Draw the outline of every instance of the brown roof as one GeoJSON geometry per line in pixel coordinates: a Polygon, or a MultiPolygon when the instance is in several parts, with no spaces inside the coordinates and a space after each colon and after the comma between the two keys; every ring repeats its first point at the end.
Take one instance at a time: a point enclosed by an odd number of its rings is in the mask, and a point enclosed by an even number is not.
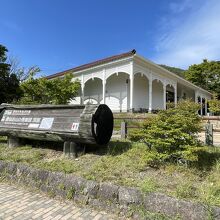
{"type": "Polygon", "coordinates": [[[117,60],[131,56],[135,54],[136,52],[136,50],[132,49],[134,50],[132,50],[128,52],[117,55],[116,55],[109,57],[96,61],[86,64],[73,68],[60,72],[47,76],[46,78],[49,79],[55,78],[69,73],[71,72],[75,72],[89,68],[99,65],[103,64],[117,60]]]}

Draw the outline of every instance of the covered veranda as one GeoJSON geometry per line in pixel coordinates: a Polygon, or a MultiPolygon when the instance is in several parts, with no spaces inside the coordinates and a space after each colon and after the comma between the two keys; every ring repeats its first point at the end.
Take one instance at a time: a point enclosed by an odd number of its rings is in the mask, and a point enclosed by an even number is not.
{"type": "Polygon", "coordinates": [[[179,100],[184,99],[190,99],[199,103],[201,103],[201,109],[198,113],[202,115],[207,115],[207,99],[197,92],[190,88],[174,82],[170,80],[164,79],[155,75],[151,74],[147,74],[142,72],[135,72],[134,74],[130,74],[126,72],[114,72],[110,74],[102,74],[102,77],[94,76],[89,77],[82,83],[81,90],[81,104],[91,103],[94,104],[106,104],[115,112],[151,112],[167,108],[167,103],[173,103],[175,106],[179,100]]]}

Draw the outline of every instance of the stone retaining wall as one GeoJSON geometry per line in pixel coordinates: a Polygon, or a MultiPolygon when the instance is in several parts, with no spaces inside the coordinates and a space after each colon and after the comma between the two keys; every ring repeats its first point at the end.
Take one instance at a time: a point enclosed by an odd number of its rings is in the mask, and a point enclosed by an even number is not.
{"type": "MultiPolygon", "coordinates": [[[[211,116],[210,119],[211,120],[209,120],[212,125],[213,123],[213,128],[215,129],[219,129],[220,127],[220,118],[217,120],[212,120],[211,116]]],[[[206,121],[205,119],[202,121],[204,126],[206,124],[208,123],[208,118],[206,121]]]]}
{"type": "MultiPolygon", "coordinates": [[[[132,188],[117,186],[110,183],[99,183],[76,176],[72,175],[65,175],[64,173],[52,172],[32,168],[26,165],[2,161],[0,159],[0,176],[3,176],[10,180],[13,180],[25,185],[33,187],[47,193],[52,196],[58,196],[66,199],[66,198],[85,205],[89,205],[98,208],[112,211],[113,210],[119,211],[122,216],[129,212],[140,209],[155,213],[160,213],[170,217],[180,217],[180,219],[188,220],[189,219],[193,220],[220,219],[220,207],[209,207],[202,204],[176,199],[160,193],[154,193],[144,194],[139,190],[135,188],[132,188]]],[[[141,219],[140,214],[134,213],[133,218],[141,219]]]]}

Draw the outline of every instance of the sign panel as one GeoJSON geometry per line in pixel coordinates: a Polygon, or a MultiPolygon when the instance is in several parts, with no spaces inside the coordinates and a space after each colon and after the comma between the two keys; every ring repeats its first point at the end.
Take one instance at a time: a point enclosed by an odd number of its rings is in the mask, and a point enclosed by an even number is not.
{"type": "Polygon", "coordinates": [[[40,109],[36,109],[32,108],[33,109],[14,109],[4,110],[0,115],[0,127],[16,129],[37,130],[45,131],[68,132],[78,132],[79,126],[80,115],[83,111],[83,109],[59,108],[40,109]]]}
{"type": "Polygon", "coordinates": [[[55,118],[43,118],[41,121],[39,128],[42,129],[48,129],[46,130],[51,129],[54,119],[55,118]]]}
{"type": "Polygon", "coordinates": [[[75,121],[72,125],[72,126],[71,130],[74,131],[78,131],[79,125],[79,123],[75,123],[75,121]]]}

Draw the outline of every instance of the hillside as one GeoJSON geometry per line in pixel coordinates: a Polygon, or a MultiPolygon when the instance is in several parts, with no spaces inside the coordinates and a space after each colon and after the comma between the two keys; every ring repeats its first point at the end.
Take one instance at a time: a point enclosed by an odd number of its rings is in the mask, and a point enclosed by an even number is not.
{"type": "Polygon", "coordinates": [[[184,71],[185,73],[185,70],[180,68],[173,67],[161,64],[160,65],[160,66],[170,71],[171,72],[172,72],[183,78],[185,78],[184,71]]]}

